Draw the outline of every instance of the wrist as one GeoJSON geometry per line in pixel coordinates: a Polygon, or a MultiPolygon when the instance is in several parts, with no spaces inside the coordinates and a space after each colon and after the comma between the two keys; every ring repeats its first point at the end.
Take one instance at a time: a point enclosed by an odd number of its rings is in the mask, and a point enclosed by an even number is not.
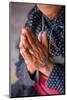
{"type": "Polygon", "coordinates": [[[53,63],[49,61],[49,63],[45,66],[42,67],[41,65],[38,70],[45,75],[49,77],[50,73],[52,72],[53,64],[53,63]]]}

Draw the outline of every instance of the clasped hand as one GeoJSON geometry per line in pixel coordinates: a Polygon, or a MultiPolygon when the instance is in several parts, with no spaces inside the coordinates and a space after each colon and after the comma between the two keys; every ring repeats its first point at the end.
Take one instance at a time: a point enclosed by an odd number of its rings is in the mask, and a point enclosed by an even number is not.
{"type": "Polygon", "coordinates": [[[22,30],[20,38],[19,49],[20,47],[20,53],[22,57],[23,57],[26,64],[27,64],[27,68],[30,73],[32,74],[36,71],[38,71],[42,72],[42,73],[47,75],[48,77],[50,73],[52,68],[52,64],[50,60],[49,61],[48,52],[48,40],[45,32],[41,33],[40,32],[37,40],[37,38],[31,31],[29,27],[24,27],[22,30]]]}

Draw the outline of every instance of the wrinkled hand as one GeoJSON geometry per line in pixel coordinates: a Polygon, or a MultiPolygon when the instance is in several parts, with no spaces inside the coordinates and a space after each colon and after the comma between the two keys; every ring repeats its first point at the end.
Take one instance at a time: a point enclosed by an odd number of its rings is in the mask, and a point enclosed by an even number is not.
{"type": "Polygon", "coordinates": [[[44,68],[46,70],[48,66],[50,63],[50,62],[48,58],[48,39],[46,38],[46,34],[45,33],[43,34],[40,33],[37,40],[36,36],[31,32],[31,30],[27,27],[26,27],[22,29],[22,34],[21,35],[19,47],[20,47],[20,52],[25,61],[25,62],[27,65],[27,69],[32,73],[33,73],[38,70],[39,71],[40,71],[44,68]]]}

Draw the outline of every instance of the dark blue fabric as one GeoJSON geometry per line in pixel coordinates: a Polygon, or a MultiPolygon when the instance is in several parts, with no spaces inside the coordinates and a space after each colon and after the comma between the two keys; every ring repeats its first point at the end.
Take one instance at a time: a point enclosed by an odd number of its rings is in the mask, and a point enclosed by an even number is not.
{"type": "Polygon", "coordinates": [[[54,65],[53,69],[50,76],[49,77],[48,81],[47,82],[47,86],[53,89],[57,90],[62,94],[64,94],[65,90],[65,76],[64,78],[65,74],[65,70],[63,65],[55,64],[57,65],[54,65]]]}
{"type": "Polygon", "coordinates": [[[11,86],[11,96],[9,96],[13,98],[20,97],[25,97],[36,96],[40,96],[39,92],[35,90],[34,86],[26,86],[25,84],[21,84],[20,80],[19,82],[18,80],[16,83],[11,86]]]}

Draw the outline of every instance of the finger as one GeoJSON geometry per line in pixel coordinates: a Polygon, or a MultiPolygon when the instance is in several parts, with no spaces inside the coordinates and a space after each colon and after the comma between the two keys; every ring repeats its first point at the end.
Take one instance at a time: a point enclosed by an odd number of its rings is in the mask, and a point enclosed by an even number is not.
{"type": "Polygon", "coordinates": [[[42,43],[48,50],[48,38],[46,32],[43,32],[42,35],[42,43]]]}
{"type": "Polygon", "coordinates": [[[25,52],[25,48],[24,47],[20,49],[20,53],[23,58],[24,56],[23,52],[25,52]]]}
{"type": "Polygon", "coordinates": [[[32,48],[35,49],[36,48],[36,44],[35,43],[36,39],[34,35],[28,27],[24,27],[26,28],[22,29],[22,34],[25,34],[32,48]]]}
{"type": "Polygon", "coordinates": [[[29,43],[25,36],[23,34],[21,37],[21,42],[22,46],[23,46],[28,49],[30,49],[31,48],[29,43]]]}
{"type": "Polygon", "coordinates": [[[22,48],[22,42],[19,43],[19,48],[22,48]]]}
{"type": "Polygon", "coordinates": [[[46,32],[40,32],[38,36],[38,40],[46,47],[47,50],[48,48],[48,40],[46,32]]]}
{"type": "Polygon", "coordinates": [[[41,43],[42,41],[42,32],[40,32],[38,36],[38,39],[41,43]]]}
{"type": "Polygon", "coordinates": [[[21,40],[19,41],[26,40],[26,36],[23,34],[21,34],[20,39],[21,40]]]}
{"type": "Polygon", "coordinates": [[[19,48],[22,48],[23,46],[23,41],[27,40],[26,39],[26,38],[23,34],[23,37],[21,34],[20,39],[19,48]]]}
{"type": "Polygon", "coordinates": [[[24,49],[20,49],[20,52],[26,62],[28,62],[32,61],[32,56],[28,49],[22,48],[24,49]]]}

